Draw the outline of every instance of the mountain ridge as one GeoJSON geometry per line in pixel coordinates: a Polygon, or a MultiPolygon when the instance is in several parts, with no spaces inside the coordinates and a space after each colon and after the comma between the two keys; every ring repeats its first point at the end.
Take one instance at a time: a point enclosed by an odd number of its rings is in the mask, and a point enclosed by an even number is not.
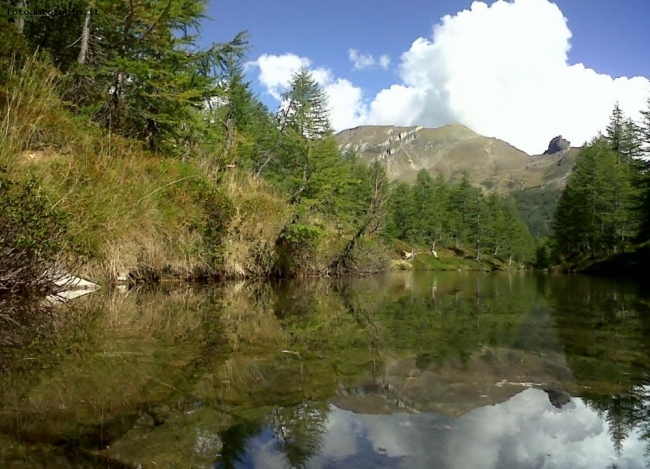
{"type": "Polygon", "coordinates": [[[378,160],[384,163],[389,179],[412,182],[420,170],[424,169],[434,176],[441,174],[448,179],[455,180],[466,174],[474,184],[505,194],[528,188],[539,187],[563,188],[567,178],[573,168],[579,148],[571,147],[569,142],[560,136],[551,138],[548,151],[538,155],[530,155],[505,141],[492,137],[486,137],[459,123],[453,123],[441,127],[429,128],[418,126],[360,126],[339,132],[335,137],[342,151],[356,151],[365,162],[378,160]]]}

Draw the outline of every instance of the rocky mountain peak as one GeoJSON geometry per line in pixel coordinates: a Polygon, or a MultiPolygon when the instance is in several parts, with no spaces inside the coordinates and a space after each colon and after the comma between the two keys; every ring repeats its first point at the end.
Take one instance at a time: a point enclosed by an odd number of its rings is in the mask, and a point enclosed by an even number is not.
{"type": "Polygon", "coordinates": [[[429,128],[418,126],[392,126],[386,125],[362,126],[342,131],[335,136],[341,149],[355,152],[366,162],[378,161],[383,164],[390,179],[414,183],[419,171],[423,169],[433,176],[441,175],[448,179],[456,181],[467,175],[472,182],[492,191],[507,193],[526,188],[547,185],[562,187],[575,159],[576,153],[569,143],[560,136],[553,139],[545,155],[530,155],[501,140],[481,135],[461,124],[454,123],[436,128],[429,128]]]}
{"type": "Polygon", "coordinates": [[[570,142],[560,135],[553,138],[550,142],[548,148],[544,153],[545,155],[549,155],[569,150],[571,147],[570,142]]]}

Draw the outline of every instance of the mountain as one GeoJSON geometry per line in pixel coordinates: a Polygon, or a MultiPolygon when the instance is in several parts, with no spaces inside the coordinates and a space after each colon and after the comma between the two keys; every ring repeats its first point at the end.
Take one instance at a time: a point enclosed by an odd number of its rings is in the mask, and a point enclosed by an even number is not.
{"type": "Polygon", "coordinates": [[[450,179],[457,180],[466,172],[473,182],[489,190],[495,190],[501,193],[509,193],[530,188],[562,188],[573,167],[579,148],[572,148],[569,142],[559,136],[552,139],[545,154],[531,156],[502,140],[483,136],[460,124],[452,124],[437,128],[382,126],[363,126],[343,131],[335,136],[342,150],[352,150],[358,152],[362,159],[368,162],[378,159],[385,164],[390,179],[413,182],[418,172],[424,169],[434,176],[441,174],[450,179]]]}
{"type": "Polygon", "coordinates": [[[348,389],[342,388],[332,402],[338,408],[364,414],[377,414],[434,412],[447,417],[457,418],[481,407],[503,403],[526,389],[535,388],[544,390],[553,406],[561,408],[570,401],[570,396],[578,392],[577,384],[563,354],[550,350],[539,352],[503,347],[486,347],[460,359],[436,360],[421,363],[421,356],[412,358],[396,358],[386,357],[381,375],[360,379],[357,387],[348,389]]]}

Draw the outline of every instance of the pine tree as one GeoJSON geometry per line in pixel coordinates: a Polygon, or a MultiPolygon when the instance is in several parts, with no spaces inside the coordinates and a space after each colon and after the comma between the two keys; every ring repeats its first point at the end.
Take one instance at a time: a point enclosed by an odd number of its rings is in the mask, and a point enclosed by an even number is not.
{"type": "Polygon", "coordinates": [[[464,175],[462,180],[454,189],[449,200],[450,205],[448,209],[451,213],[453,218],[453,225],[455,242],[457,247],[461,243],[468,243],[476,246],[476,242],[480,242],[480,214],[479,210],[480,204],[480,189],[476,188],[471,184],[467,175],[464,175]]]}
{"type": "Polygon", "coordinates": [[[618,154],[622,154],[624,150],[624,135],[625,117],[620,107],[618,102],[617,102],[610,116],[610,120],[606,128],[605,138],[612,150],[618,154]]]}
{"type": "Polygon", "coordinates": [[[329,113],[327,109],[327,98],[325,93],[307,69],[303,67],[294,75],[288,88],[282,95],[283,104],[280,114],[280,124],[283,128],[292,130],[309,140],[330,136],[333,132],[329,119],[329,113]]]}
{"type": "Polygon", "coordinates": [[[331,265],[337,272],[358,272],[359,268],[354,264],[354,250],[364,236],[379,233],[383,230],[387,217],[387,211],[389,195],[389,182],[383,165],[378,161],[373,161],[367,169],[364,165],[364,170],[359,171],[361,164],[357,164],[357,173],[361,176],[356,187],[355,208],[354,212],[356,216],[352,224],[355,228],[355,232],[341,254],[331,265]]]}
{"type": "Polygon", "coordinates": [[[264,152],[277,142],[278,135],[275,117],[268,110],[254,95],[251,89],[251,83],[245,79],[244,68],[241,57],[231,56],[226,58],[224,69],[224,77],[219,86],[219,94],[208,102],[205,119],[211,123],[215,130],[208,143],[210,147],[208,153],[217,167],[227,165],[235,165],[251,170],[263,164],[264,152]]]}
{"type": "Polygon", "coordinates": [[[629,161],[639,158],[643,155],[643,145],[641,132],[641,128],[630,118],[624,120],[623,125],[619,152],[623,158],[629,161]]]}
{"type": "Polygon", "coordinates": [[[505,214],[503,208],[503,202],[497,193],[490,193],[485,199],[484,203],[483,232],[485,252],[495,256],[503,255],[504,244],[507,244],[507,232],[504,231],[505,225],[505,214]]]}
{"type": "Polygon", "coordinates": [[[553,237],[560,256],[569,257],[588,254],[593,257],[611,254],[624,249],[629,243],[636,232],[634,206],[637,195],[632,183],[633,179],[632,162],[614,151],[609,138],[597,138],[582,150],[558,204],[555,216],[553,237]]]}
{"type": "Polygon", "coordinates": [[[602,187],[602,175],[598,163],[598,157],[609,149],[602,142],[596,140],[582,150],[578,158],[574,169],[559,200],[554,219],[553,236],[559,256],[568,257],[590,253],[595,256],[599,232],[600,198],[602,187]]]}
{"type": "Polygon", "coordinates": [[[641,111],[642,120],[639,126],[639,130],[642,147],[642,152],[646,155],[650,155],[650,98],[648,98],[647,103],[646,109],[641,111]]]}
{"type": "Polygon", "coordinates": [[[341,198],[348,183],[349,173],[349,164],[341,155],[328,118],[327,103],[324,92],[306,69],[301,69],[292,79],[283,96],[283,102],[278,114],[279,130],[279,138],[276,150],[269,154],[263,165],[266,169],[266,177],[273,181],[287,193],[289,200],[295,211],[291,221],[285,228],[281,236],[280,244],[288,260],[298,252],[306,253],[297,267],[305,266],[315,251],[315,233],[320,232],[320,226],[313,224],[313,216],[318,214],[334,218],[346,204],[341,198]]]}
{"type": "MultiPolygon", "coordinates": [[[[646,160],[641,160],[638,165],[638,186],[640,193],[640,200],[638,210],[639,226],[639,230],[636,241],[643,242],[650,240],[650,163],[646,160]]],[[[650,156],[650,97],[647,101],[647,108],[641,112],[642,116],[642,120],[639,129],[642,151],[646,157],[650,156]]]]}
{"type": "Polygon", "coordinates": [[[435,205],[433,189],[433,180],[430,175],[426,170],[421,170],[417,175],[413,190],[415,212],[413,215],[416,235],[414,241],[418,243],[430,244],[434,238],[433,229],[435,221],[435,205]]]}
{"type": "Polygon", "coordinates": [[[242,57],[246,50],[246,36],[243,32],[229,42],[202,49],[198,43],[198,36],[187,32],[197,28],[205,10],[205,0],[171,0],[164,2],[153,0],[118,1],[94,0],[93,5],[101,13],[89,18],[89,28],[85,20],[71,30],[81,39],[79,48],[71,49],[70,57],[61,56],[61,68],[72,70],[75,85],[66,95],[77,111],[89,115],[112,132],[142,141],[154,151],[161,150],[181,156],[189,154],[191,145],[200,145],[207,141],[212,130],[203,123],[202,110],[209,100],[220,94],[219,83],[223,81],[228,63],[242,57]]]}
{"type": "Polygon", "coordinates": [[[412,188],[407,184],[403,182],[396,185],[391,192],[389,205],[390,219],[387,231],[387,235],[412,243],[414,242],[415,230],[413,224],[416,220],[412,194],[412,188]]]}

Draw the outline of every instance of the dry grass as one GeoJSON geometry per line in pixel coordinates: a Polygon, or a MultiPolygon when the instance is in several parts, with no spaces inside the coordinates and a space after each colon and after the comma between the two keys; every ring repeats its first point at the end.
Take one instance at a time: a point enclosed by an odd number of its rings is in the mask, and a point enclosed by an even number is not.
{"type": "Polygon", "coordinates": [[[269,275],[276,259],[274,247],[277,239],[284,226],[289,222],[292,213],[290,205],[275,191],[261,180],[255,178],[248,174],[233,172],[225,182],[225,191],[229,198],[234,202],[236,211],[229,229],[229,234],[225,250],[224,271],[227,277],[242,278],[251,276],[258,277],[269,275]]]}
{"type": "Polygon", "coordinates": [[[222,290],[222,307],[219,317],[220,328],[230,348],[234,352],[253,354],[272,349],[278,350],[287,345],[287,335],[274,312],[273,303],[269,301],[260,303],[255,298],[261,293],[256,291],[256,286],[268,290],[269,286],[260,287],[254,284],[248,284],[243,281],[222,290]]]}
{"type": "MultiPolygon", "coordinates": [[[[99,293],[77,299],[68,311],[62,311],[57,329],[57,346],[50,352],[52,364],[41,368],[37,365],[32,373],[9,373],[0,383],[0,422],[16,421],[17,431],[29,434],[42,432],[43,435],[72,434],[82,425],[100,422],[131,411],[141,402],[156,402],[170,395],[184,396],[178,389],[188,380],[188,373],[200,351],[204,314],[202,306],[206,298],[206,292],[187,287],[166,291],[142,291],[99,293]]],[[[48,361],[36,352],[35,358],[27,356],[26,360],[48,361]]]]}
{"type": "MultiPolygon", "coordinates": [[[[205,212],[199,201],[196,182],[213,185],[212,171],[196,162],[185,162],[157,157],[146,151],[136,142],[113,136],[82,119],[70,116],[56,92],[60,77],[54,69],[32,59],[19,68],[12,62],[7,86],[0,89],[0,166],[7,166],[10,177],[23,178],[30,174],[38,176],[53,205],[69,215],[69,234],[85,256],[85,267],[77,273],[95,279],[114,280],[127,274],[145,279],[165,277],[191,278],[208,270],[200,228],[205,212]]],[[[236,214],[230,226],[222,272],[228,277],[262,276],[269,273],[274,262],[274,242],[290,215],[290,206],[263,182],[234,170],[226,176],[223,188],[236,207],[236,214]]]]}

